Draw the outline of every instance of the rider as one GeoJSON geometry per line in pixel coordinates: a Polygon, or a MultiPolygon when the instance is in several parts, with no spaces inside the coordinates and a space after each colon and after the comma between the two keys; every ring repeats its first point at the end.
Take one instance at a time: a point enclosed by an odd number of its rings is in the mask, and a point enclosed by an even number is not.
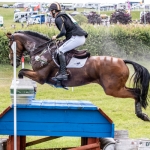
{"type": "Polygon", "coordinates": [[[65,42],[63,45],[58,48],[58,56],[60,64],[59,74],[55,77],[58,80],[67,80],[68,78],[68,76],[66,70],[66,63],[64,53],[69,51],[75,48],[84,44],[87,36],[88,36],[88,33],[86,32],[80,27],[79,26],[71,16],[63,12],[61,12],[61,7],[59,3],[52,3],[49,8],[49,10],[53,18],[55,18],[55,23],[57,27],[60,31],[60,33],[59,34],[52,37],[53,40],[57,39],[63,36],[65,36],[66,37],[65,42]]]}

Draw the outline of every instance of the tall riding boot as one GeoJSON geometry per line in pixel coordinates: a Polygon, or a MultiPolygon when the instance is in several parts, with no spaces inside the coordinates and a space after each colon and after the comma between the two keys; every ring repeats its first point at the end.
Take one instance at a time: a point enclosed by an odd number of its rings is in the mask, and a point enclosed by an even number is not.
{"type": "Polygon", "coordinates": [[[64,54],[61,52],[58,54],[58,57],[60,62],[60,66],[59,73],[56,77],[57,80],[67,80],[68,78],[68,76],[66,70],[66,63],[64,54]]]}

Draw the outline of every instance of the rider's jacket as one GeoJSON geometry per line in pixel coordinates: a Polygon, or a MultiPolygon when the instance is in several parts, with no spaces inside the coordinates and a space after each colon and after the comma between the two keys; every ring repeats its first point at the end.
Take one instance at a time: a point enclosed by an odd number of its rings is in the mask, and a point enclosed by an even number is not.
{"type": "Polygon", "coordinates": [[[68,15],[65,13],[61,12],[56,16],[55,21],[55,23],[57,27],[60,31],[60,32],[57,36],[56,38],[61,38],[59,37],[65,36],[67,41],[68,40],[73,36],[77,36],[76,35],[80,36],[84,36],[87,37],[88,35],[88,33],[81,28],[77,23],[73,22],[73,19],[68,15]]]}

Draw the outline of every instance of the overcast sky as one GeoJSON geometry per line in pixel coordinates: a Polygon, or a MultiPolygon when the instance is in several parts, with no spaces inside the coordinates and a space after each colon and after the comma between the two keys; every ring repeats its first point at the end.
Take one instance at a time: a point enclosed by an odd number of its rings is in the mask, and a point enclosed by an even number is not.
{"type": "MultiPolygon", "coordinates": [[[[24,0],[24,2],[45,2],[49,3],[58,1],[57,2],[75,3],[86,3],[91,2],[94,3],[92,2],[107,3],[123,3],[127,1],[127,0],[55,0],[57,1],[49,0],[24,0]]],[[[23,2],[22,0],[0,0],[0,2],[23,2]]],[[[150,4],[150,0],[144,0],[145,2],[145,4],[150,4]]],[[[130,1],[134,1],[139,2],[143,0],[129,0],[130,1]]]]}

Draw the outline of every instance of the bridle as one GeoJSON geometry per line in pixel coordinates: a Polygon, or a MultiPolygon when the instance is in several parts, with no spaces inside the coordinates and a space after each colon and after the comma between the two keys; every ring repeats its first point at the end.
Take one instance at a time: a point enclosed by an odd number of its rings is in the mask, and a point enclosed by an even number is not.
{"type": "MultiPolygon", "coordinates": [[[[53,41],[52,40],[50,40],[38,46],[38,47],[36,47],[33,49],[32,55],[35,55],[43,51],[43,49],[39,49],[41,47],[45,45],[48,44],[48,47],[50,47],[51,44],[53,44],[53,41]],[[38,49],[37,51],[34,50],[38,49]],[[50,43],[49,45],[48,43],[50,43]]],[[[15,40],[13,33],[9,39],[10,42],[14,42],[15,40]]],[[[20,56],[19,55],[16,55],[16,59],[17,59],[17,61],[21,61],[21,57],[22,57],[22,55],[20,56]]],[[[11,48],[11,45],[9,47],[11,48]]],[[[24,54],[22,53],[22,54],[24,54]]]]}
{"type": "MultiPolygon", "coordinates": [[[[53,44],[57,45],[56,46],[58,50],[58,46],[55,40],[51,40],[50,38],[50,40],[43,43],[37,47],[34,47],[34,48],[30,54],[30,58],[32,56],[38,55],[36,54],[40,54],[37,56],[41,56],[45,51],[45,49],[41,48],[45,46],[43,45],[47,46],[48,49],[47,49],[49,52],[52,58],[52,59],[57,66],[59,66],[55,60],[55,56],[53,55],[55,55],[53,51],[53,48],[51,48],[52,43],[53,44]]],[[[22,58],[23,53],[19,56],[20,55],[16,55],[16,59],[19,63],[21,60],[21,56],[22,58]]],[[[12,34],[9,39],[10,42],[14,42],[15,40],[15,38],[13,34],[12,34]]],[[[13,44],[9,45],[10,49],[11,47],[11,45],[13,44]]],[[[24,54],[27,55],[28,55],[28,53],[24,54]]]]}
{"type": "MultiPolygon", "coordinates": [[[[9,39],[9,41],[13,43],[15,41],[13,33],[9,39]]],[[[19,63],[21,60],[22,55],[18,56],[20,55],[16,55],[16,59],[19,63]]],[[[9,45],[9,48],[13,49],[11,47],[12,45],[13,44],[9,45]]]]}

